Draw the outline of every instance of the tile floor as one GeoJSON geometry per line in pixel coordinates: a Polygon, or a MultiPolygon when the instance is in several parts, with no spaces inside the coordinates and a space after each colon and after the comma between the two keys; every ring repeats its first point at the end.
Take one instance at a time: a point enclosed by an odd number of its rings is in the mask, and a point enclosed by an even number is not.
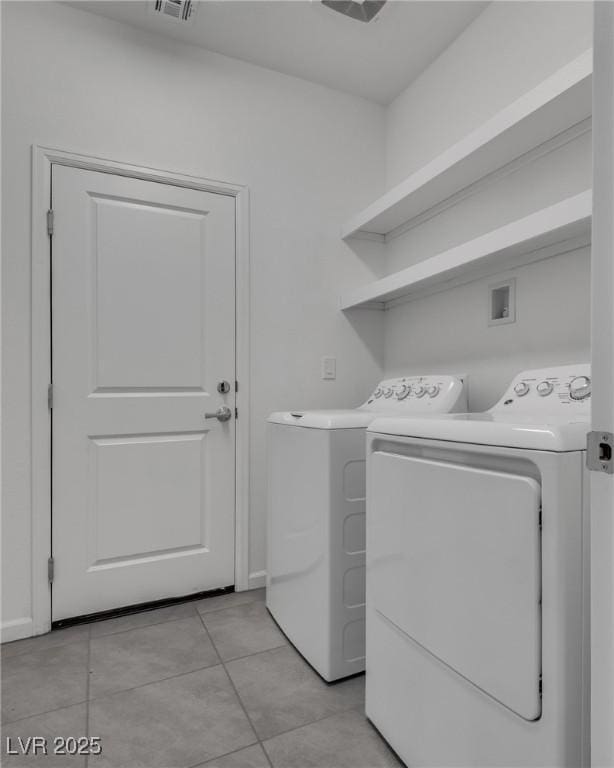
{"type": "Polygon", "coordinates": [[[194,766],[225,768],[381,768],[401,765],[363,715],[364,676],[327,686],[287,642],[266,611],[263,589],[205,599],[55,632],[2,646],[2,766],[53,766],[59,768],[159,768],[188,768],[194,766]],[[7,736],[14,746],[18,737],[101,736],[103,755],[90,757],[14,756],[6,754],[7,736]]]}

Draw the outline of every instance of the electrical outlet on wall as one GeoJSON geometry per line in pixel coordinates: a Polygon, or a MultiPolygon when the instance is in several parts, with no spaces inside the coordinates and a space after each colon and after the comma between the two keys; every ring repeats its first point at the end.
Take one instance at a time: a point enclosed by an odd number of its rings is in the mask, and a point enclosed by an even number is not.
{"type": "Polygon", "coordinates": [[[321,358],[321,378],[324,380],[336,380],[336,358],[333,356],[326,356],[321,358]]]}

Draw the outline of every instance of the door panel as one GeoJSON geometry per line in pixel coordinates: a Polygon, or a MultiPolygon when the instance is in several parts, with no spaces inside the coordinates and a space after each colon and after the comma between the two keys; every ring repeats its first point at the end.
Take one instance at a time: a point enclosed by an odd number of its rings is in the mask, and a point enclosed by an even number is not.
{"type": "Polygon", "coordinates": [[[204,387],[204,367],[202,338],[204,330],[203,308],[206,303],[206,264],[201,247],[206,221],[206,212],[141,204],[133,201],[92,197],[92,213],[97,235],[96,248],[92,250],[95,305],[93,324],[95,378],[94,390],[175,387],[183,389],[204,387]],[[169,311],[164,311],[170,296],[182,297],[169,311]],[[135,311],[135,296],[138,296],[138,311],[135,311]]]}
{"type": "Polygon", "coordinates": [[[206,507],[204,495],[207,483],[205,479],[207,468],[204,435],[172,435],[91,440],[90,484],[93,491],[89,508],[92,551],[90,557],[92,567],[109,562],[136,558],[164,552],[168,553],[190,547],[194,549],[205,547],[206,507]],[[177,501],[177,488],[182,488],[182,515],[175,517],[167,513],[177,501]],[[122,536],[118,538],[117,530],[122,530],[122,536]]]}
{"type": "Polygon", "coordinates": [[[225,403],[234,411],[234,392],[218,395],[215,384],[222,379],[234,381],[234,269],[234,198],[130,178],[54,165],[52,190],[55,218],[52,265],[53,437],[53,551],[56,565],[53,598],[53,620],[229,585],[234,582],[234,418],[224,423],[203,417],[225,403]]]}
{"type": "Polygon", "coordinates": [[[376,451],[370,458],[369,495],[369,554],[374,608],[412,639],[452,669],[527,720],[537,719],[542,711],[539,684],[541,669],[541,563],[539,521],[541,493],[539,484],[532,478],[376,451]]]}

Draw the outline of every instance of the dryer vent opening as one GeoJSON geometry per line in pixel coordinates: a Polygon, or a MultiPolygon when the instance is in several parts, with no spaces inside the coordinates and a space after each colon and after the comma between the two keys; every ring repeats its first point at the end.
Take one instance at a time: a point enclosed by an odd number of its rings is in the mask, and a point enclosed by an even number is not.
{"type": "Polygon", "coordinates": [[[379,12],[386,2],[386,0],[322,0],[322,4],[327,7],[351,18],[357,20],[364,22],[370,22],[379,12]]]}

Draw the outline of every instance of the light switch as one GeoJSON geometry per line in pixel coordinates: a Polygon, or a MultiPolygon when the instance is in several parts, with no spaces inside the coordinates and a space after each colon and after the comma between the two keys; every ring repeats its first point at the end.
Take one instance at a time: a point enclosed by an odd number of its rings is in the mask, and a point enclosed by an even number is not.
{"type": "Polygon", "coordinates": [[[331,356],[326,356],[321,358],[321,378],[324,380],[332,380],[336,379],[336,358],[331,356]]]}

